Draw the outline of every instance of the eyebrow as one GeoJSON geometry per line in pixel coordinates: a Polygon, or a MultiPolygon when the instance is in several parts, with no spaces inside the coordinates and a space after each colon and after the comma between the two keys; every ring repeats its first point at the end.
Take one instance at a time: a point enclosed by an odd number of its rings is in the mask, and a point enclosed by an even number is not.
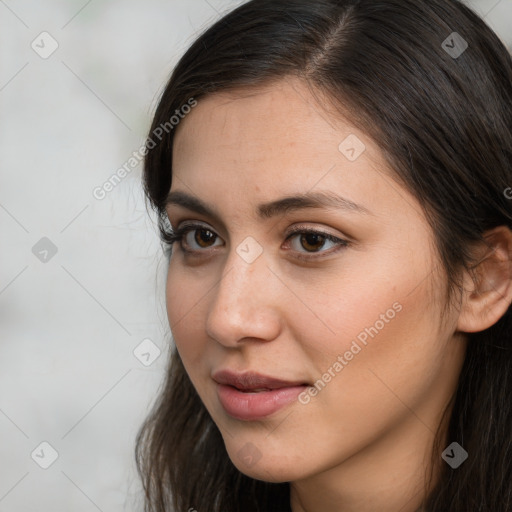
{"type": "MultiPolygon", "coordinates": [[[[257,210],[258,216],[263,220],[288,213],[309,208],[334,208],[339,210],[367,215],[375,215],[365,207],[329,191],[318,191],[316,192],[308,192],[303,194],[284,197],[280,199],[258,205],[257,210]]],[[[208,216],[223,225],[220,215],[216,212],[214,208],[196,197],[181,191],[173,191],[168,194],[165,203],[165,207],[172,205],[177,205],[200,214],[208,216]]]]}

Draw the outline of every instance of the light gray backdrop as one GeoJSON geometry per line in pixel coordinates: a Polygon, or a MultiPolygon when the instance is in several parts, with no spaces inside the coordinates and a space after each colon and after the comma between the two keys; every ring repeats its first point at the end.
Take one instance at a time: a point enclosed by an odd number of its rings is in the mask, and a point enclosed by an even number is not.
{"type": "MultiPolygon", "coordinates": [[[[0,0],[0,404],[0,512],[117,512],[142,510],[141,489],[135,470],[133,452],[135,435],[161,383],[168,351],[168,330],[164,299],[165,266],[162,261],[153,219],[147,216],[140,183],[141,169],[139,149],[144,141],[157,98],[174,64],[196,35],[222,13],[242,3],[217,0],[74,0],[70,1],[0,0]],[[114,186],[104,185],[114,173],[124,177],[114,186]]],[[[470,2],[512,49],[512,0],[474,0],[470,2]]]]}

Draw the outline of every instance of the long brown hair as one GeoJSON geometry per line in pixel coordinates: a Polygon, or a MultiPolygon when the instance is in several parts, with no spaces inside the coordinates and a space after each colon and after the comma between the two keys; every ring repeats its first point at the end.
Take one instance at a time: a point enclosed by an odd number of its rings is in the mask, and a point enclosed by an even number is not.
{"type": "MultiPolygon", "coordinates": [[[[512,205],[505,192],[512,184],[512,59],[499,38],[473,11],[457,0],[251,0],[229,13],[198,37],[175,67],[155,112],[151,135],[190,101],[220,91],[263,85],[290,75],[299,76],[316,91],[321,91],[338,110],[378,144],[398,179],[419,201],[435,235],[440,258],[448,279],[447,299],[460,289],[461,270],[471,268],[470,244],[483,241],[482,233],[501,224],[512,228],[512,205]]],[[[290,511],[289,483],[266,483],[243,475],[229,459],[219,431],[201,401],[185,371],[177,351],[173,348],[166,378],[161,391],[138,434],[135,455],[145,494],[145,511],[251,512],[290,511]]],[[[496,324],[482,332],[469,334],[467,351],[457,390],[450,405],[448,440],[460,443],[470,456],[456,471],[442,462],[440,477],[424,502],[428,512],[499,512],[512,510],[512,314],[510,308],[496,324]]],[[[159,142],[148,145],[144,171],[144,188],[150,204],[158,214],[161,233],[165,239],[165,200],[171,186],[174,130],[160,130],[159,142]]],[[[440,431],[432,455],[432,467],[441,461],[440,431]]]]}

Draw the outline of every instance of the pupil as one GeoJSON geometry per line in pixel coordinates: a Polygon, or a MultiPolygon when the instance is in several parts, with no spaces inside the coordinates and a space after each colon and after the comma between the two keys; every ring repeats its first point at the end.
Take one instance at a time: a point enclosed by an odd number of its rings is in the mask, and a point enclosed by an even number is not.
{"type": "Polygon", "coordinates": [[[202,246],[204,244],[208,244],[214,237],[215,236],[211,231],[202,229],[204,230],[197,230],[196,233],[195,239],[198,244],[202,246]]]}
{"type": "MultiPolygon", "coordinates": [[[[314,249],[316,249],[320,248],[323,244],[323,238],[325,238],[321,235],[309,233],[302,236],[302,242],[306,241],[306,244],[314,249]]],[[[307,250],[307,248],[304,244],[304,248],[306,248],[307,250]]]]}

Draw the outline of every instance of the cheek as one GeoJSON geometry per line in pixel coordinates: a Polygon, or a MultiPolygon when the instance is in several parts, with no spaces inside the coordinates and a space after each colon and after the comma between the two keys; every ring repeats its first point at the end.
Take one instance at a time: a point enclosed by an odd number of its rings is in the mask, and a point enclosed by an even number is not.
{"type": "Polygon", "coordinates": [[[185,365],[196,371],[199,362],[204,359],[204,316],[202,309],[206,301],[206,296],[208,288],[204,286],[204,281],[194,279],[172,264],[169,267],[166,286],[166,307],[169,324],[176,346],[185,365]]]}
{"type": "Polygon", "coordinates": [[[307,282],[299,292],[308,307],[289,309],[289,325],[293,328],[296,339],[304,341],[304,347],[310,359],[320,361],[324,367],[328,363],[333,363],[337,356],[347,353],[347,359],[363,359],[362,354],[372,347],[378,352],[381,345],[389,350],[393,344],[397,350],[401,344],[414,345],[420,325],[438,321],[438,311],[433,309],[432,300],[425,286],[418,282],[417,275],[429,275],[426,262],[409,262],[405,265],[394,262],[398,257],[390,255],[389,260],[360,257],[358,262],[346,264],[346,268],[351,270],[338,269],[331,275],[316,281],[316,287],[307,282]]]}
{"type": "Polygon", "coordinates": [[[442,356],[446,347],[446,340],[438,333],[442,301],[440,289],[436,291],[437,297],[432,297],[430,261],[408,261],[406,268],[396,256],[385,264],[383,260],[370,262],[356,275],[344,276],[323,286],[323,293],[309,296],[319,316],[294,314],[296,329],[293,336],[303,340],[303,348],[309,361],[313,362],[315,377],[320,380],[318,400],[334,406],[339,398],[321,390],[324,385],[341,392],[350,403],[357,398],[361,404],[372,400],[372,394],[379,401],[383,393],[389,393],[383,381],[393,388],[402,387],[419,393],[433,380],[441,365],[442,356]],[[417,276],[430,276],[422,279],[417,276]]]}
{"type": "Polygon", "coordinates": [[[309,345],[310,357],[316,359],[315,367],[318,379],[315,386],[319,391],[315,398],[318,404],[335,422],[342,418],[345,431],[357,435],[367,428],[369,433],[405,410],[403,405],[419,403],[429,392],[439,378],[447,340],[437,334],[440,311],[439,304],[431,300],[429,283],[425,282],[411,293],[413,280],[405,279],[394,287],[373,287],[369,289],[359,288],[364,292],[372,293],[372,300],[367,300],[363,294],[348,296],[338,303],[337,315],[331,316],[337,335],[325,340],[321,345],[321,355],[318,346],[309,345]],[[362,417],[369,421],[367,425],[361,422],[362,417]]]}

